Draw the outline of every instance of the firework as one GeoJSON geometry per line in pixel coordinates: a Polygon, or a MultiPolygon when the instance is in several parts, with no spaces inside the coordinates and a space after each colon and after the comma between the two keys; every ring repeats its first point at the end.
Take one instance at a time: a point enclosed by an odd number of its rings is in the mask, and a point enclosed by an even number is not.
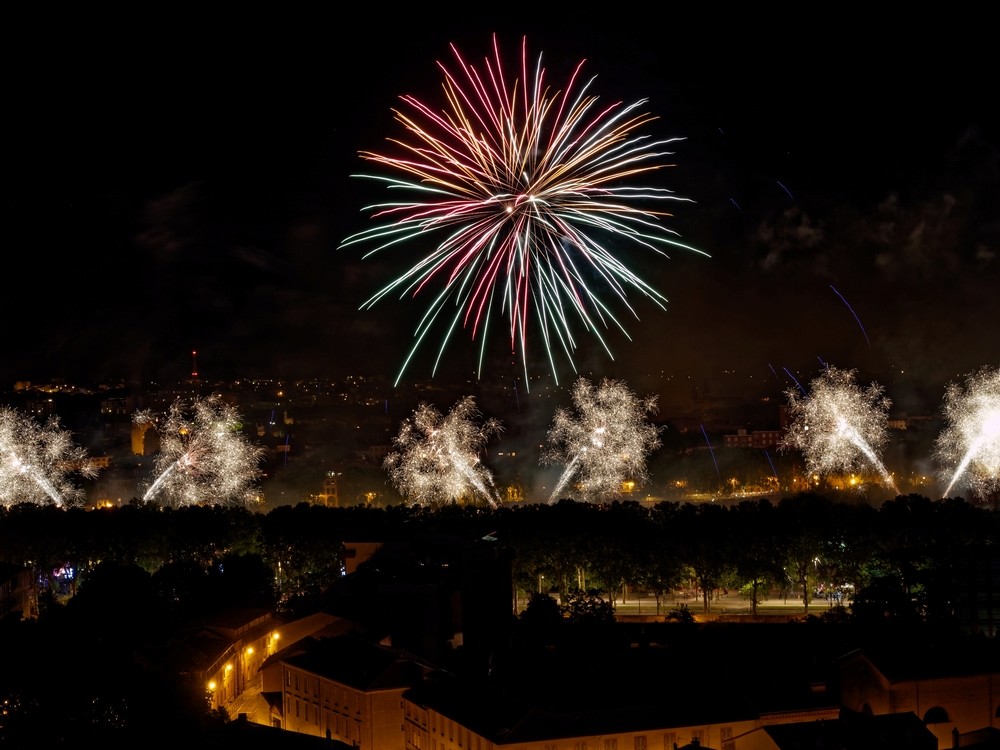
{"type": "Polygon", "coordinates": [[[394,443],[396,450],[386,457],[384,465],[393,484],[409,503],[431,507],[463,501],[484,501],[492,507],[498,502],[491,472],[480,463],[479,454],[490,438],[502,430],[502,424],[494,418],[479,422],[480,415],[473,397],[467,396],[458,401],[447,415],[443,416],[432,406],[421,403],[410,418],[404,421],[394,443]]]}
{"type": "Polygon", "coordinates": [[[605,379],[597,388],[583,377],[574,384],[572,395],[575,412],[565,408],[558,409],[547,435],[548,447],[542,458],[544,464],[563,464],[565,468],[549,500],[555,503],[570,480],[576,485],[574,495],[585,501],[602,501],[622,494],[623,482],[632,481],[641,486],[647,481],[646,460],[649,454],[660,446],[659,429],[647,422],[647,416],[656,412],[656,397],[639,399],[624,383],[605,379]]]}
{"type": "Polygon", "coordinates": [[[440,113],[413,96],[400,97],[407,110],[394,112],[407,136],[391,140],[399,155],[361,152],[362,158],[386,168],[398,176],[359,175],[382,182],[402,196],[399,200],[367,207],[378,224],[345,239],[340,246],[375,243],[365,257],[415,239],[432,250],[368,300],[361,309],[369,309],[388,295],[413,296],[436,287],[431,303],[415,329],[415,343],[397,376],[397,385],[417,350],[437,324],[444,330],[434,370],[455,330],[461,327],[480,343],[479,368],[481,372],[489,320],[505,316],[511,351],[520,353],[527,381],[528,331],[532,325],[539,331],[554,378],[558,351],[572,364],[577,330],[591,333],[612,356],[601,331],[614,327],[629,336],[612,310],[612,301],[637,317],[629,298],[629,290],[665,309],[666,298],[634,273],[619,254],[621,247],[637,247],[665,256],[670,247],[702,252],[678,242],[676,233],[662,226],[664,201],[686,200],[661,187],[635,183],[666,166],[667,144],[679,139],[655,140],[639,132],[656,118],[641,111],[647,100],[598,106],[598,98],[587,92],[594,79],[581,83],[582,61],[562,92],[550,88],[540,58],[530,74],[526,39],[522,45],[517,77],[509,78],[495,36],[492,53],[481,70],[468,64],[452,45],[457,73],[439,62],[447,106],[440,113]]]}
{"type": "MultiPolygon", "coordinates": [[[[262,449],[247,442],[241,432],[241,419],[235,408],[216,397],[185,402],[182,398],[175,401],[157,429],[160,437],[160,450],[154,464],[154,479],[145,491],[143,499],[147,501],[156,500],[174,506],[205,505],[253,505],[261,500],[255,484],[261,475],[259,465],[263,455],[262,449]]],[[[156,418],[146,410],[134,414],[134,422],[156,422],[156,418]]]]}
{"type": "Polygon", "coordinates": [[[936,441],[936,454],[944,467],[955,467],[950,474],[944,496],[948,497],[955,485],[964,484],[974,493],[984,495],[1000,489],[1000,370],[982,369],[966,377],[965,387],[953,382],[946,389],[943,410],[946,426],[936,441]]]}
{"type": "Polygon", "coordinates": [[[854,384],[855,371],[827,367],[810,385],[810,392],[806,396],[798,385],[787,390],[791,423],[781,442],[781,449],[797,449],[802,451],[808,473],[824,476],[837,472],[853,473],[866,464],[877,471],[885,484],[895,492],[895,483],[876,453],[887,441],[887,412],[891,405],[882,387],[872,382],[865,390],[854,384]]]}
{"type": "Polygon", "coordinates": [[[85,497],[83,491],[70,483],[70,476],[75,473],[87,478],[96,477],[97,471],[84,449],[74,444],[71,433],[61,428],[58,418],[52,417],[43,425],[9,407],[0,407],[0,504],[9,507],[20,503],[51,504],[61,507],[81,503],[85,497]]]}

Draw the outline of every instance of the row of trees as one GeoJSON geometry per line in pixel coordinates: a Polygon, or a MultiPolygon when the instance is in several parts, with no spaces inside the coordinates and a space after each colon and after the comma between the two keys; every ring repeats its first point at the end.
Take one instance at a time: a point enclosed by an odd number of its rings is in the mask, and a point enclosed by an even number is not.
{"type": "Polygon", "coordinates": [[[836,502],[816,493],[803,493],[772,502],[764,497],[731,505],[664,502],[650,507],[632,502],[597,504],[563,501],[556,504],[488,508],[451,505],[443,507],[335,508],[306,504],[279,507],[265,514],[235,507],[199,506],[172,509],[144,503],[96,511],[24,505],[0,509],[0,560],[35,569],[44,589],[70,597],[102,564],[131,565],[160,580],[177,580],[185,574],[217,577],[222,570],[254,571],[255,582],[243,583],[285,607],[305,606],[341,574],[344,543],[363,541],[418,541],[431,535],[467,539],[490,538],[505,548],[512,565],[515,610],[537,591],[542,580],[564,600],[575,591],[601,595],[612,601],[636,589],[654,594],[659,604],[678,587],[698,589],[704,610],[710,611],[712,592],[724,586],[743,591],[753,613],[766,592],[778,589],[799,599],[807,613],[817,590],[848,594],[855,609],[925,618],[952,614],[958,590],[992,559],[998,514],[958,499],[934,501],[919,495],[900,496],[879,506],[836,502]]]}

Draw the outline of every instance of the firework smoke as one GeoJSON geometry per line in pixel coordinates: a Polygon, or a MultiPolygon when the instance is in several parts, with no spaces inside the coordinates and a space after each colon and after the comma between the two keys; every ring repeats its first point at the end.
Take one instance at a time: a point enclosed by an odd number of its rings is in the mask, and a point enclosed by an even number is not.
{"type": "Polygon", "coordinates": [[[81,503],[85,499],[83,490],[71,484],[69,478],[74,472],[85,478],[94,478],[98,474],[84,449],[74,444],[71,433],[62,429],[57,417],[51,417],[42,425],[9,407],[0,407],[0,504],[8,507],[22,503],[46,504],[51,503],[59,507],[81,503]]]}
{"type": "Polygon", "coordinates": [[[877,472],[886,486],[896,491],[895,483],[877,454],[887,440],[887,412],[891,405],[882,387],[874,383],[864,390],[854,383],[855,371],[827,367],[810,385],[810,392],[805,396],[797,386],[786,391],[791,422],[780,446],[783,450],[796,449],[802,452],[808,473],[826,476],[836,472],[847,473],[858,472],[866,463],[877,472]]]}
{"type": "MultiPolygon", "coordinates": [[[[261,501],[256,483],[261,475],[259,465],[263,455],[262,449],[247,442],[241,432],[241,419],[235,408],[215,396],[205,399],[194,398],[189,404],[180,398],[173,403],[166,418],[156,427],[160,437],[160,451],[154,463],[155,478],[142,496],[145,501],[158,500],[162,503],[177,506],[202,505],[255,505],[261,501]]],[[[157,422],[146,410],[134,415],[134,422],[157,422]]]]}
{"type": "Polygon", "coordinates": [[[345,239],[340,246],[375,243],[368,256],[414,239],[424,246],[440,238],[429,254],[363,304],[364,310],[390,294],[415,296],[437,284],[438,289],[415,332],[416,343],[404,362],[396,384],[435,324],[444,330],[435,369],[454,330],[464,327],[474,341],[481,334],[480,371],[490,317],[505,316],[511,351],[520,352],[527,378],[528,327],[539,328],[553,376],[559,379],[554,361],[559,350],[572,365],[575,346],[574,324],[596,337],[610,356],[601,332],[612,324],[628,336],[607,303],[612,296],[634,317],[629,290],[665,309],[665,298],[639,277],[611,250],[627,244],[664,256],[669,248],[695,249],[676,241],[676,233],[663,227],[660,220],[670,214],[658,207],[665,201],[683,200],[664,188],[634,183],[665,167],[669,140],[654,140],[637,132],[656,118],[640,111],[645,103],[597,105],[597,97],[587,92],[591,82],[579,83],[582,61],[561,91],[549,87],[540,57],[533,72],[529,72],[526,39],[522,44],[517,77],[509,79],[494,36],[492,58],[485,59],[483,72],[467,63],[452,45],[457,73],[440,63],[447,106],[441,113],[412,96],[400,97],[410,114],[395,112],[407,139],[391,139],[398,156],[364,152],[360,156],[401,175],[396,177],[362,175],[382,182],[401,197],[394,201],[369,207],[379,224],[345,239]]]}
{"type": "Polygon", "coordinates": [[[396,450],[386,457],[384,465],[394,486],[409,503],[431,507],[463,501],[484,501],[492,507],[498,503],[492,473],[480,463],[479,455],[489,438],[503,430],[501,423],[493,418],[479,424],[480,415],[473,397],[467,396],[458,401],[445,417],[430,405],[421,404],[410,418],[404,421],[394,443],[396,450]]]}
{"type": "Polygon", "coordinates": [[[575,487],[574,496],[585,501],[600,501],[619,496],[626,480],[641,485],[647,481],[646,460],[649,454],[660,446],[659,429],[647,422],[647,416],[656,412],[656,397],[638,399],[624,383],[605,379],[597,388],[583,377],[574,384],[572,395],[575,412],[564,408],[558,409],[547,435],[548,447],[542,458],[543,464],[565,464],[565,468],[549,500],[550,504],[558,501],[565,487],[572,481],[575,487]]]}
{"type": "Polygon", "coordinates": [[[936,455],[943,466],[956,468],[946,470],[951,476],[943,496],[948,497],[956,485],[962,484],[978,495],[985,495],[1000,489],[1000,371],[983,368],[967,377],[964,389],[959,383],[950,383],[946,390],[943,409],[946,426],[936,441],[936,455]]]}

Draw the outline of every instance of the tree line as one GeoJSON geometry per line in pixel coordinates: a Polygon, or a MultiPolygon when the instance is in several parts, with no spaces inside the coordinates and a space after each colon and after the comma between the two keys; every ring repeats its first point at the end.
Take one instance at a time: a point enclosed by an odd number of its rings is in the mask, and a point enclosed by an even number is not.
{"type": "Polygon", "coordinates": [[[33,569],[42,605],[70,599],[105,567],[127,567],[148,578],[151,590],[179,606],[214,602],[218,607],[243,598],[264,606],[307,607],[342,573],[344,544],[363,541],[414,542],[432,535],[491,540],[502,547],[511,564],[515,611],[538,592],[559,594],[561,601],[580,593],[600,596],[613,603],[639,590],[655,596],[659,607],[676,589],[697,590],[703,610],[710,612],[713,592],[723,587],[742,592],[752,613],[769,592],[800,600],[806,614],[817,596],[851,604],[854,610],[923,619],[953,617],[962,588],[990,566],[996,537],[997,513],[959,499],[932,500],[920,495],[899,496],[877,507],[865,502],[844,502],[810,491],[775,500],[759,498],[733,504],[662,502],[649,506],[627,500],[597,504],[565,500],[549,505],[507,505],[494,508],[465,505],[336,508],[304,503],[261,512],[225,505],[169,508],[137,501],[119,508],[89,510],[28,504],[0,508],[0,560],[33,569]]]}

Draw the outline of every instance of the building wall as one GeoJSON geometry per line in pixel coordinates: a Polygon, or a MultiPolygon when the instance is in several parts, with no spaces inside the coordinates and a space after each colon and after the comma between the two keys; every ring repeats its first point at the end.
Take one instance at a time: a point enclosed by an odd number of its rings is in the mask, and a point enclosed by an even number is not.
{"type": "Polygon", "coordinates": [[[928,714],[932,709],[942,708],[947,716],[948,721],[927,723],[928,728],[938,737],[940,747],[951,746],[953,729],[957,729],[960,734],[997,725],[996,713],[1000,704],[1000,674],[965,677],[954,677],[892,683],[890,703],[896,712],[911,711],[924,720],[931,718],[928,714]]]}
{"type": "Polygon", "coordinates": [[[892,713],[890,687],[888,680],[862,654],[856,654],[844,660],[840,666],[840,701],[842,705],[853,711],[878,715],[892,713]]]}
{"type": "Polygon", "coordinates": [[[845,707],[858,711],[869,711],[874,714],[912,712],[923,720],[927,720],[932,709],[943,709],[948,720],[926,724],[939,740],[939,747],[951,747],[953,729],[963,734],[990,727],[1000,727],[996,714],[1000,709],[1000,672],[969,676],[951,676],[890,682],[863,656],[853,658],[842,670],[841,701],[845,707]]]}
{"type": "Polygon", "coordinates": [[[277,622],[268,621],[261,626],[232,639],[227,647],[204,673],[204,679],[213,708],[224,708],[231,713],[245,691],[256,678],[264,661],[278,649],[281,637],[277,622]]]}
{"type": "Polygon", "coordinates": [[[338,740],[365,750],[402,750],[404,746],[402,695],[404,688],[375,691],[364,691],[289,665],[283,664],[283,696],[284,728],[291,731],[338,740]]]}
{"type": "Polygon", "coordinates": [[[574,736],[523,742],[497,744],[435,710],[417,705],[403,697],[406,739],[405,750],[494,750],[499,747],[505,750],[673,750],[698,740],[702,746],[724,750],[771,750],[773,743],[756,746],[737,744],[739,738],[750,735],[759,725],[759,721],[751,720],[696,726],[655,728],[638,731],[624,731],[612,734],[574,736]]]}
{"type": "MultiPolygon", "coordinates": [[[[313,635],[325,628],[339,621],[338,617],[324,613],[315,613],[292,621],[286,622],[269,634],[270,638],[265,643],[264,661],[279,650],[287,648],[305,638],[313,635]]],[[[280,692],[282,688],[283,674],[280,664],[273,665],[261,668],[261,692],[280,692]]]]}

